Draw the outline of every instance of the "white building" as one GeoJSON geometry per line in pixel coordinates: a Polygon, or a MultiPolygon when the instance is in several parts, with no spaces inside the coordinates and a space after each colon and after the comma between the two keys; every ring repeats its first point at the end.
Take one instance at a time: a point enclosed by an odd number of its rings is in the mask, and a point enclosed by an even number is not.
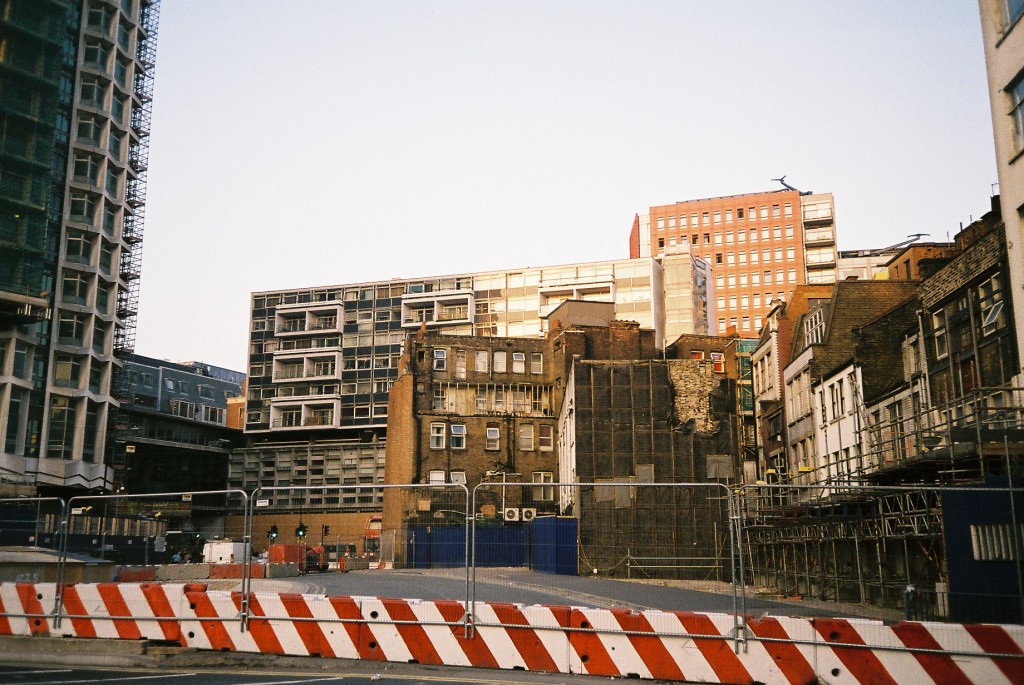
{"type": "MultiPolygon", "coordinates": [[[[1024,323],[1024,3],[1019,0],[979,0],[993,127],[1002,214],[1005,223],[1014,317],[1020,332],[1024,323]]],[[[1024,363],[1024,336],[1017,332],[1018,364],[1024,363]]],[[[1018,377],[1018,385],[1024,384],[1024,378],[1018,377]]]]}

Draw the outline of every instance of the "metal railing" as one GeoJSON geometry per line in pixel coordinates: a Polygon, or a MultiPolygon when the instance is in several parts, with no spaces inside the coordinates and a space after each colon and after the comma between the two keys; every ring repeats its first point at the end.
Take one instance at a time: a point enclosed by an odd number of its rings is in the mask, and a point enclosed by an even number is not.
{"type": "MultiPolygon", "coordinates": [[[[738,646],[747,637],[746,617],[763,612],[784,613],[786,598],[814,599],[817,611],[845,613],[853,606],[876,609],[881,619],[1024,623],[1024,529],[1017,517],[1024,489],[998,485],[893,486],[756,484],[736,487],[723,483],[643,483],[628,479],[559,483],[492,479],[469,488],[463,483],[392,485],[378,483],[266,487],[249,493],[239,490],[77,496],[65,501],[55,498],[0,498],[0,510],[19,525],[25,541],[57,550],[56,593],[50,615],[59,629],[62,618],[80,618],[62,604],[70,565],[80,553],[161,567],[181,578],[209,570],[171,557],[240,566],[237,575],[202,575],[237,581],[240,626],[248,630],[253,592],[269,575],[267,562],[296,565],[299,573],[369,565],[454,581],[439,592],[463,605],[463,617],[443,624],[463,628],[467,636],[488,623],[479,611],[481,588],[486,584],[489,601],[504,601],[494,588],[511,585],[513,597],[530,597],[531,587],[565,598],[588,598],[593,583],[608,581],[675,583],[683,589],[716,582],[731,597],[732,633],[738,646]],[[964,568],[1001,569],[1000,582],[987,587],[963,585],[964,568]],[[300,548],[300,557],[268,558],[272,543],[300,548]],[[547,573],[548,581],[530,582],[501,568],[547,573]],[[231,550],[231,559],[198,558],[218,543],[231,550]],[[367,503],[376,503],[384,515],[367,512],[367,503]],[[953,567],[962,577],[950,584],[953,567]]],[[[389,588],[386,575],[357,577],[360,596],[389,588]]]]}

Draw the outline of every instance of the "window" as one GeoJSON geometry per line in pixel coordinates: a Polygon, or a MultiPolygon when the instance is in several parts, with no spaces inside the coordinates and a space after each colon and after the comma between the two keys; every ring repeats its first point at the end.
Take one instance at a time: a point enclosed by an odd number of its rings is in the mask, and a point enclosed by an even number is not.
{"type": "Polygon", "coordinates": [[[934,334],[935,351],[937,360],[948,356],[948,342],[946,334],[946,322],[945,311],[940,309],[938,312],[933,313],[932,318],[932,323],[934,334]]]}
{"type": "Polygon", "coordinates": [[[72,271],[67,271],[63,279],[63,295],[62,299],[67,302],[79,304],[84,304],[87,299],[89,291],[89,283],[85,275],[72,271]]]}
{"type": "Polygon", "coordinates": [[[525,353],[519,352],[512,352],[512,373],[525,373],[525,353]]]}
{"type": "Polygon", "coordinates": [[[171,412],[173,415],[185,418],[193,418],[195,413],[195,405],[190,402],[179,400],[171,400],[171,412]]]}
{"type": "Polygon", "coordinates": [[[455,375],[456,379],[465,379],[467,370],[467,356],[465,350],[456,350],[455,367],[455,375]]]}
{"type": "Polygon", "coordinates": [[[90,105],[98,109],[102,108],[104,96],[106,93],[106,88],[100,80],[93,76],[87,76],[82,79],[82,85],[80,90],[82,103],[90,105]]]}
{"type": "Polygon", "coordinates": [[[94,6],[90,6],[87,17],[87,23],[90,28],[98,29],[101,33],[107,33],[111,25],[112,11],[108,7],[94,6]]]}
{"type": "Polygon", "coordinates": [[[450,442],[450,447],[453,449],[466,449],[466,426],[463,424],[453,424],[450,428],[451,435],[450,442]]]}
{"type": "Polygon", "coordinates": [[[96,202],[94,196],[81,191],[71,191],[70,198],[69,212],[71,219],[83,223],[92,224],[94,220],[95,214],[96,202]]]}
{"type": "Polygon", "coordinates": [[[83,53],[84,62],[97,67],[101,70],[105,70],[109,52],[107,46],[100,41],[93,39],[86,39],[83,53]]]}
{"type": "Polygon", "coordinates": [[[710,354],[713,364],[713,371],[717,373],[725,373],[725,362],[723,353],[715,352],[711,352],[710,354]]]}
{"type": "Polygon", "coordinates": [[[80,115],[79,118],[77,132],[77,138],[82,142],[90,144],[94,146],[99,146],[102,126],[98,119],[90,115],[80,115]]]}
{"type": "Polygon", "coordinates": [[[446,388],[442,387],[437,387],[433,389],[432,410],[445,410],[447,405],[446,388]]]}
{"type": "Polygon", "coordinates": [[[823,342],[825,327],[824,309],[819,307],[807,317],[804,323],[805,331],[805,344],[809,345],[814,344],[819,344],[823,342]]]}
{"type": "Polygon", "coordinates": [[[553,438],[553,425],[542,424],[538,426],[538,449],[541,451],[552,451],[554,443],[553,438]]]}
{"type": "MultiPolygon", "coordinates": [[[[535,485],[532,489],[532,499],[536,502],[550,502],[554,500],[554,486],[550,485],[535,485]]],[[[532,473],[532,482],[536,484],[544,484],[553,483],[553,473],[548,471],[537,471],[532,473]]]]}
{"type": "Polygon", "coordinates": [[[435,348],[433,351],[433,370],[438,371],[442,371],[446,370],[447,350],[442,348],[435,348]]]}
{"type": "Polygon", "coordinates": [[[518,449],[522,451],[534,451],[534,428],[533,424],[524,424],[519,426],[518,431],[518,449]]]}
{"type": "Polygon", "coordinates": [[[428,478],[428,483],[432,485],[439,485],[445,483],[445,470],[433,469],[429,471],[428,478]]]}
{"type": "Polygon", "coordinates": [[[224,418],[225,410],[220,408],[208,406],[202,406],[203,412],[203,420],[207,422],[222,424],[224,423],[224,418]]]}
{"type": "MultiPolygon", "coordinates": [[[[1007,88],[1007,92],[1010,96],[1010,117],[1014,123],[1014,153],[1024,148],[1024,75],[1022,75],[1007,88]]],[[[1020,0],[1023,5],[1024,0],[1020,0]]]]}
{"type": "Polygon", "coordinates": [[[62,313],[58,321],[58,344],[80,346],[84,343],[85,326],[85,322],[83,318],[75,314],[69,313],[62,313]]]}
{"type": "Polygon", "coordinates": [[[87,153],[76,153],[74,157],[73,170],[73,176],[74,180],[88,183],[92,185],[97,185],[99,161],[99,158],[93,156],[87,153]]]}
{"type": "Polygon", "coordinates": [[[124,138],[124,134],[114,130],[111,130],[108,137],[108,151],[115,160],[120,160],[121,158],[122,142],[124,138]]]}
{"type": "Polygon", "coordinates": [[[1024,13],[1024,0],[1002,0],[1001,4],[1002,6],[1003,32],[1009,30],[1014,24],[1024,13]]]}
{"type": "Polygon", "coordinates": [[[543,374],[543,353],[531,353],[531,374],[543,374]]]}
{"type": "Polygon", "coordinates": [[[486,427],[486,433],[485,450],[500,450],[500,427],[486,427]]]}
{"type": "Polygon", "coordinates": [[[1005,326],[1005,317],[1003,313],[1003,292],[1000,275],[996,274],[978,286],[978,296],[982,331],[982,335],[988,335],[1005,326]]]}
{"type": "Polygon", "coordinates": [[[506,372],[506,352],[502,351],[495,351],[493,354],[493,370],[497,373],[502,373],[506,372]]]}
{"type": "Polygon", "coordinates": [[[429,445],[430,449],[443,449],[445,445],[445,423],[430,423],[430,434],[429,445]]]}
{"type": "Polygon", "coordinates": [[[69,231],[66,243],[66,258],[70,261],[87,264],[91,261],[92,245],[91,239],[86,235],[73,231],[69,231]]]}

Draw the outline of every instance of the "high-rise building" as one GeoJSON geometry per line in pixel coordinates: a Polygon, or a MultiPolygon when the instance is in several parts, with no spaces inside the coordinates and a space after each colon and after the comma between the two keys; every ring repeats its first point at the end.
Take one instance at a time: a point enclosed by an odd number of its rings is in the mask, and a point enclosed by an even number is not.
{"type": "MultiPolygon", "coordinates": [[[[463,336],[542,337],[549,328],[547,317],[567,301],[611,303],[614,318],[634,321],[653,332],[659,349],[685,333],[706,333],[709,292],[704,261],[685,254],[653,259],[622,260],[371,282],[257,293],[252,295],[245,435],[248,447],[232,452],[229,487],[250,489],[258,486],[308,486],[383,482],[389,392],[395,379],[406,335],[421,330],[463,336]]],[[[337,504],[380,509],[381,498],[366,492],[337,504]]],[[[294,494],[289,504],[304,504],[309,493],[294,494]]]]}
{"type": "Polygon", "coordinates": [[[0,438],[0,487],[25,484],[50,493],[62,488],[106,489],[114,485],[116,467],[123,464],[123,444],[114,439],[121,397],[127,390],[121,359],[134,345],[159,0],[3,0],[0,4],[0,438]]]}
{"type": "MultiPolygon", "coordinates": [[[[1024,2],[1020,0],[979,0],[994,136],[1000,194],[1001,212],[1005,227],[1013,308],[1015,321],[1024,323],[1024,2]]],[[[1024,364],[1024,335],[1017,334],[1018,364],[1024,364]]],[[[1024,374],[1018,366],[1018,384],[1024,384],[1024,374]]]]}
{"type": "Polygon", "coordinates": [[[685,201],[650,208],[646,214],[636,215],[630,235],[630,257],[659,257],[678,254],[691,254],[709,263],[714,279],[715,299],[708,304],[714,311],[708,322],[720,336],[733,327],[740,335],[756,335],[773,301],[785,299],[795,286],[806,283],[835,282],[837,262],[833,198],[831,194],[804,193],[788,188],[778,191],[685,201]]]}

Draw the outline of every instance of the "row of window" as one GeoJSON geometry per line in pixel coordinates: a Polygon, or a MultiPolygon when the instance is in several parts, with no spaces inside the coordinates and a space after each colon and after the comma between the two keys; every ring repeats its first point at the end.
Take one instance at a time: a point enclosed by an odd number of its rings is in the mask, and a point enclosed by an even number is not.
{"type": "Polygon", "coordinates": [[[716,352],[710,352],[695,350],[690,352],[690,358],[696,360],[708,360],[712,361],[713,371],[717,373],[723,373],[726,371],[725,366],[725,358],[724,353],[716,352]]]}
{"type": "MultiPolygon", "coordinates": [[[[485,373],[489,372],[489,365],[493,358],[493,372],[498,373],[508,372],[508,353],[504,351],[496,351],[492,353],[486,350],[473,350],[474,371],[485,373]]],[[[432,352],[432,369],[436,371],[448,371],[448,348],[434,348],[432,352]]],[[[511,352],[511,373],[527,374],[527,354],[523,352],[511,352]]],[[[464,378],[467,368],[467,350],[455,350],[454,370],[457,378],[464,378]]],[[[529,358],[530,365],[529,374],[543,374],[543,353],[530,353],[529,358]]]]}
{"type": "Polygon", "coordinates": [[[220,424],[223,425],[225,421],[225,409],[206,405],[197,405],[191,402],[180,400],[171,400],[171,414],[179,417],[220,424]]]}
{"type": "MultiPolygon", "coordinates": [[[[531,482],[538,485],[531,486],[532,502],[549,502],[554,500],[554,486],[545,484],[554,483],[553,473],[549,471],[534,471],[531,476],[531,482]]],[[[432,485],[443,485],[447,483],[458,484],[466,484],[466,473],[462,470],[454,470],[446,473],[443,469],[433,469],[428,472],[428,483],[432,485]]]]}
{"type": "MultiPolygon", "coordinates": [[[[762,323],[762,316],[756,316],[752,317],[748,316],[741,317],[730,317],[728,320],[728,325],[739,330],[760,330],[762,323]]],[[[727,319],[723,317],[718,319],[718,333],[725,333],[727,319]]]]}
{"type": "Polygon", "coordinates": [[[769,271],[733,274],[716,276],[716,288],[724,288],[746,287],[748,286],[757,287],[765,285],[789,283],[793,284],[797,283],[797,268],[792,268],[787,271],[780,269],[773,272],[769,271]]]}
{"type": "MultiPolygon", "coordinates": [[[[520,423],[516,428],[516,448],[520,451],[552,451],[554,444],[554,425],[548,424],[520,423]]],[[[429,449],[443,449],[447,446],[451,449],[459,450],[467,448],[468,431],[466,424],[450,424],[442,422],[432,422],[430,426],[429,449]]],[[[497,425],[489,425],[485,427],[484,449],[491,451],[501,450],[501,427],[497,425]]]]}
{"type": "Polygon", "coordinates": [[[973,348],[971,318],[968,312],[972,304],[977,317],[974,321],[974,332],[980,339],[1004,329],[1008,321],[1004,306],[1002,278],[998,272],[971,289],[966,295],[933,313],[931,318],[935,355],[938,360],[948,356],[950,349],[948,335],[951,328],[959,334],[959,349],[966,350],[973,348]],[[962,325],[951,327],[947,317],[951,318],[959,314],[964,317],[962,325]]]}
{"type": "MultiPolygon", "coordinates": [[[[341,348],[368,347],[374,347],[394,345],[401,345],[404,341],[405,331],[380,331],[372,333],[348,334],[341,336],[341,348]]],[[[252,343],[250,348],[251,354],[261,354],[300,348],[297,344],[285,339],[256,340],[252,343]]],[[[326,346],[326,339],[318,342],[309,342],[312,347],[326,346]]],[[[338,338],[331,338],[332,343],[338,338]]]]}
{"type": "Polygon", "coordinates": [[[740,308],[745,309],[749,307],[760,310],[762,306],[767,307],[769,306],[774,297],[772,293],[764,293],[763,299],[761,293],[756,293],[752,295],[743,295],[719,296],[717,299],[717,306],[719,310],[732,309],[740,308]]]}
{"type": "Polygon", "coordinates": [[[785,203],[784,205],[776,204],[757,207],[739,207],[732,209],[696,212],[674,216],[656,218],[656,229],[665,230],[666,226],[680,228],[713,225],[724,223],[731,223],[735,220],[740,221],[746,220],[751,221],[759,219],[764,220],[771,218],[789,217],[793,215],[792,203],[785,203]]]}
{"type": "Polygon", "coordinates": [[[723,233],[694,233],[689,235],[673,236],[658,239],[659,247],[663,247],[667,238],[669,246],[676,246],[678,240],[678,245],[685,245],[688,239],[691,246],[728,245],[759,242],[780,241],[784,238],[792,240],[795,236],[795,229],[793,225],[788,225],[784,227],[780,226],[756,228],[734,232],[730,231],[723,233]]]}

